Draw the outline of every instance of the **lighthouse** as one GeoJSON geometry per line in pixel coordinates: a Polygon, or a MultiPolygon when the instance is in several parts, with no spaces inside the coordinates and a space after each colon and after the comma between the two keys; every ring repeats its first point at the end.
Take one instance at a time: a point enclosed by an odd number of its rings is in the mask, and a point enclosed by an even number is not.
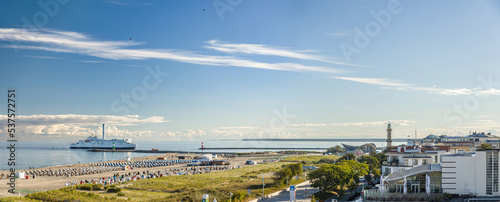
{"type": "Polygon", "coordinates": [[[389,122],[387,130],[387,138],[386,143],[387,141],[387,147],[391,147],[392,141],[392,132],[391,125],[389,122]]]}

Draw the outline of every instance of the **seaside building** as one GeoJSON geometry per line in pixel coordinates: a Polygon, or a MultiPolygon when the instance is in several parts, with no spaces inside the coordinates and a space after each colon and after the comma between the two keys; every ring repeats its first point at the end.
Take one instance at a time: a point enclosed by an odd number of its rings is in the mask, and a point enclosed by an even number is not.
{"type": "Polygon", "coordinates": [[[365,153],[369,153],[373,151],[376,152],[377,150],[376,145],[373,143],[367,143],[360,146],[346,145],[348,144],[340,143],[344,146],[345,150],[345,153],[351,153],[356,155],[360,155],[365,153]]]}
{"type": "Polygon", "coordinates": [[[424,138],[420,141],[422,145],[434,146],[435,145],[446,145],[450,146],[452,150],[456,150],[473,151],[477,148],[481,146],[482,143],[486,143],[490,145],[494,148],[500,148],[499,142],[500,138],[492,135],[489,133],[482,132],[480,133],[474,132],[467,136],[449,136],[445,135],[437,136],[431,134],[424,138]]]}
{"type": "MultiPolygon", "coordinates": [[[[400,145],[387,152],[387,161],[383,162],[380,191],[372,191],[364,195],[380,200],[392,199],[390,197],[409,197],[408,193],[418,194],[410,196],[422,197],[424,193],[430,196],[435,193],[444,193],[484,197],[500,197],[499,183],[500,181],[500,163],[499,165],[500,152],[499,137],[491,135],[491,133],[480,133],[474,132],[467,136],[448,136],[444,135],[438,136],[431,134],[424,138],[420,139],[408,140],[408,145],[400,145]],[[488,150],[477,150],[484,142],[496,149],[488,150]]],[[[388,131],[388,144],[391,132],[389,124],[388,131]]]]}
{"type": "Polygon", "coordinates": [[[500,173],[499,164],[499,149],[493,150],[479,150],[475,152],[461,152],[457,154],[449,155],[443,155],[441,164],[442,166],[442,188],[445,193],[465,195],[486,196],[500,196],[499,187],[499,177],[500,173]]]}
{"type": "Polygon", "coordinates": [[[381,183],[384,190],[390,193],[441,193],[442,188],[441,177],[442,168],[440,164],[429,164],[419,166],[406,170],[394,173],[387,177],[382,179],[381,183]]]}
{"type": "Polygon", "coordinates": [[[390,175],[393,173],[399,172],[411,169],[415,167],[432,164],[436,164],[440,163],[440,159],[441,155],[445,154],[450,153],[450,146],[410,146],[402,145],[397,147],[386,153],[387,157],[387,161],[383,162],[382,169],[382,178],[390,175]]]}

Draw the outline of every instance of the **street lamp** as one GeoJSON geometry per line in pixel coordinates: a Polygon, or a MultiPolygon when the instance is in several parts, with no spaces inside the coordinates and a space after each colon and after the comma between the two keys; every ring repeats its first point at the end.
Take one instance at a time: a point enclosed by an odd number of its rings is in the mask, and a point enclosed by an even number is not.
{"type": "Polygon", "coordinates": [[[263,186],[263,193],[262,197],[265,198],[265,193],[264,188],[265,184],[264,181],[264,177],[262,178],[263,186]]]}

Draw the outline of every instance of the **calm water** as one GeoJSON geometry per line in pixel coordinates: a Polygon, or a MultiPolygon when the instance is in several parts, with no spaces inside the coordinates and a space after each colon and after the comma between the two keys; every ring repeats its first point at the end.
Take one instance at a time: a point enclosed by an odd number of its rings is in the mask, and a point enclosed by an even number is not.
{"type": "MultiPolygon", "coordinates": [[[[16,143],[16,169],[26,169],[30,167],[37,167],[35,168],[50,166],[104,161],[124,159],[128,156],[135,157],[153,155],[149,153],[121,152],[89,152],[85,150],[69,149],[70,141],[21,141],[16,143]]],[[[279,141],[204,141],[204,147],[240,147],[245,147],[300,148],[328,148],[336,145],[340,145],[340,142],[311,142],[279,141]]],[[[138,150],[149,150],[153,148],[161,150],[198,152],[201,145],[201,141],[135,141],[138,150]]],[[[8,165],[9,152],[7,148],[8,145],[6,141],[0,141],[0,170],[5,170],[10,168],[8,165]]],[[[251,152],[260,150],[209,150],[213,153],[224,152],[251,152]]],[[[357,142],[344,142],[342,143],[353,145],[361,145],[365,141],[357,142]]],[[[381,142],[374,142],[379,147],[383,146],[381,142]]],[[[403,143],[398,142],[394,142],[395,145],[403,143]]]]}

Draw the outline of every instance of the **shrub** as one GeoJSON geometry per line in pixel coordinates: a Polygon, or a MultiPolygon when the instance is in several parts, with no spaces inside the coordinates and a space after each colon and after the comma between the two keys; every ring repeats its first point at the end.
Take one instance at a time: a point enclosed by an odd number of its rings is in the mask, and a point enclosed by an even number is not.
{"type": "Polygon", "coordinates": [[[114,187],[110,187],[107,191],[109,193],[117,193],[121,192],[121,189],[116,187],[112,188],[114,187]]]}

